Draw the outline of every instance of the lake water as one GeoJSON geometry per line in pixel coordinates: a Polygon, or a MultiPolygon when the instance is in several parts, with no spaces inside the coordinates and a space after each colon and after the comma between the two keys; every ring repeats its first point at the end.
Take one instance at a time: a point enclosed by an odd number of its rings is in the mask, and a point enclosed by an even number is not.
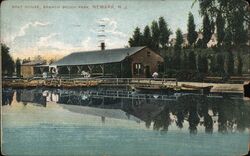
{"type": "Polygon", "coordinates": [[[247,153],[249,140],[250,116],[250,102],[243,99],[242,95],[215,95],[211,96],[205,95],[186,94],[182,95],[173,95],[168,99],[163,99],[158,95],[148,95],[139,99],[136,92],[126,98],[117,96],[111,97],[105,94],[90,94],[91,91],[100,92],[100,90],[81,90],[45,89],[21,89],[17,90],[7,89],[3,89],[2,108],[2,152],[7,155],[58,155],[115,156],[120,155],[129,156],[133,155],[140,156],[181,156],[185,155],[196,156],[209,156],[213,155],[220,156],[239,156],[247,153]]]}

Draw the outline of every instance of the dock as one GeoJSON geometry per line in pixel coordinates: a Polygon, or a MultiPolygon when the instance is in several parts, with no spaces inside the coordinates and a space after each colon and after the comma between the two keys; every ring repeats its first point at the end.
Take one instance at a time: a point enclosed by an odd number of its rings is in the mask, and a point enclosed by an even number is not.
{"type": "Polygon", "coordinates": [[[116,88],[120,88],[125,87],[127,91],[132,89],[130,88],[136,85],[163,85],[167,87],[170,86],[180,86],[183,84],[196,86],[200,87],[209,86],[213,86],[211,90],[211,92],[227,93],[243,93],[244,89],[243,84],[237,84],[215,83],[192,82],[178,82],[176,79],[172,78],[155,78],[157,79],[149,78],[69,78],[53,78],[45,79],[41,78],[37,79],[33,78],[34,79],[21,79],[7,80],[3,80],[2,85],[3,83],[3,87],[20,88],[35,88],[39,87],[58,88],[80,88],[99,87],[116,88]]]}

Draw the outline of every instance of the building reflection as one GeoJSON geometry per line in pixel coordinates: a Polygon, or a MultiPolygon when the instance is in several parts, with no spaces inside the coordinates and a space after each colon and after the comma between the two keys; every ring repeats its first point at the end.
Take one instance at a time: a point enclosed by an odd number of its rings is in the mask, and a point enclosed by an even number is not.
{"type": "Polygon", "coordinates": [[[7,90],[2,90],[2,105],[11,105],[12,101],[13,101],[14,91],[10,89],[5,89],[7,90]]]}
{"type": "MultiPolygon", "coordinates": [[[[245,104],[242,98],[235,99],[229,96],[221,98],[212,97],[208,97],[204,95],[186,95],[179,97],[176,101],[170,100],[150,99],[146,97],[145,99],[109,97],[103,96],[93,96],[86,91],[78,90],[45,90],[38,89],[34,90],[15,90],[16,94],[16,101],[23,103],[35,103],[46,108],[48,102],[54,102],[63,105],[63,108],[67,109],[70,111],[76,111],[70,108],[70,105],[77,105],[79,109],[78,113],[88,113],[101,116],[100,117],[101,122],[105,124],[106,117],[110,117],[124,119],[132,119],[138,122],[144,121],[145,127],[164,132],[168,131],[171,124],[181,129],[183,128],[187,128],[191,134],[197,134],[202,128],[206,133],[211,134],[218,128],[218,133],[227,133],[237,131],[243,132],[250,127],[250,106],[245,104]],[[85,111],[87,107],[89,111],[85,111]],[[183,124],[188,122],[188,125],[183,124]]],[[[13,100],[14,90],[4,90],[3,92],[2,105],[10,105],[13,100]]]]}

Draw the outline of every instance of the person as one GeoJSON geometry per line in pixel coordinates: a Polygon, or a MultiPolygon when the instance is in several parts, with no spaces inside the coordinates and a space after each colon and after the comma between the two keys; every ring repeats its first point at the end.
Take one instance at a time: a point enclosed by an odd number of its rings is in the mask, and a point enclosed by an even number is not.
{"type": "Polygon", "coordinates": [[[48,75],[47,72],[43,72],[42,75],[43,78],[46,79],[47,79],[48,75]]]}
{"type": "Polygon", "coordinates": [[[250,80],[248,83],[243,86],[244,90],[244,96],[250,98],[250,80]]]}
{"type": "Polygon", "coordinates": [[[152,76],[155,80],[158,76],[158,73],[156,72],[154,72],[152,76]]]}

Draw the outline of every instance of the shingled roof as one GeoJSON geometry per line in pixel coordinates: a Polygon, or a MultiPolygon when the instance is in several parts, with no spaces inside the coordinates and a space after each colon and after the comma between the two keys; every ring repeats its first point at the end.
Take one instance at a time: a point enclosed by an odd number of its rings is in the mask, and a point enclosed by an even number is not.
{"type": "Polygon", "coordinates": [[[130,56],[143,49],[147,47],[132,47],[130,48],[110,49],[104,50],[92,51],[80,52],[76,52],[72,53],[57,61],[51,64],[51,66],[62,66],[81,65],[102,64],[107,63],[120,62],[126,58],[126,57],[130,56]]]}

